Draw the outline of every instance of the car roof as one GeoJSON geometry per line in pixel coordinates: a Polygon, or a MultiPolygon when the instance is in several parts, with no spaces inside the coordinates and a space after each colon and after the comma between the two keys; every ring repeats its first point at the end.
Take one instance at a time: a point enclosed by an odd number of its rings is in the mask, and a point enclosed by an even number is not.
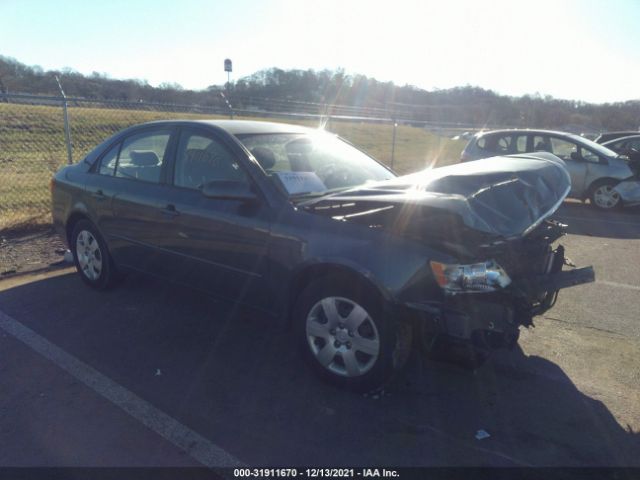
{"type": "Polygon", "coordinates": [[[193,126],[204,125],[214,126],[220,128],[233,135],[258,134],[281,133],[310,133],[315,131],[315,129],[298,125],[284,123],[264,121],[236,120],[203,120],[178,119],[174,120],[164,120],[144,123],[144,126],[169,124],[174,125],[189,125],[193,126]]]}
{"type": "Polygon", "coordinates": [[[599,135],[603,136],[610,135],[629,134],[632,134],[637,135],[635,134],[640,134],[640,131],[636,130],[624,130],[622,131],[611,131],[603,132],[599,135]]]}
{"type": "Polygon", "coordinates": [[[552,135],[561,136],[576,139],[583,140],[586,138],[579,135],[567,132],[550,130],[538,129],[501,129],[499,130],[494,130],[479,132],[475,135],[479,138],[486,135],[493,134],[509,134],[518,133],[529,134],[552,135]]]}
{"type": "Polygon", "coordinates": [[[608,140],[601,145],[604,145],[611,144],[629,140],[636,139],[640,138],[640,133],[636,134],[622,137],[618,137],[610,140],[608,140]]]}

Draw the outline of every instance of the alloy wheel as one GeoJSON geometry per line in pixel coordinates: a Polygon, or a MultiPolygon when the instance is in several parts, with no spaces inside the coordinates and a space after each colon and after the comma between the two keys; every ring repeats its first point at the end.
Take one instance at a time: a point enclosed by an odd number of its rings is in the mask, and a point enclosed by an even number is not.
{"type": "Polygon", "coordinates": [[[85,230],[81,230],[76,239],[76,255],[81,272],[91,281],[95,281],[100,277],[103,266],[103,258],[98,241],[90,231],[85,230]]]}
{"type": "Polygon", "coordinates": [[[619,203],[620,199],[620,195],[615,191],[611,185],[606,184],[598,187],[594,192],[593,198],[597,206],[604,209],[609,209],[615,207],[619,203]]]}
{"type": "Polygon", "coordinates": [[[364,375],[374,366],[380,353],[380,337],[375,324],[368,313],[361,305],[347,298],[331,296],[321,299],[310,310],[306,320],[306,332],[308,344],[315,358],[324,368],[337,375],[344,377],[356,377],[364,375]]]}

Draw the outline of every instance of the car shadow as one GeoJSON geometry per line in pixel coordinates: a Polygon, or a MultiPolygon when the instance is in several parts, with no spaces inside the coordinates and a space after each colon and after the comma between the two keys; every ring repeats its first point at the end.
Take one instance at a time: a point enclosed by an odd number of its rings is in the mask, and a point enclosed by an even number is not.
{"type": "Polygon", "coordinates": [[[568,233],[578,235],[624,239],[640,239],[640,208],[636,207],[623,209],[610,212],[600,211],[588,204],[572,201],[565,201],[552,218],[568,225],[568,233]]]}
{"type": "Polygon", "coordinates": [[[24,284],[0,292],[0,309],[69,353],[88,364],[250,465],[376,466],[474,465],[517,466],[529,465],[578,466],[639,466],[640,436],[618,423],[605,404],[581,392],[560,367],[547,359],[527,355],[519,349],[505,353],[475,372],[445,364],[428,361],[415,352],[406,370],[386,390],[374,395],[362,395],[335,388],[317,379],[302,361],[298,344],[289,331],[275,327],[274,319],[179,287],[132,275],[114,291],[98,292],[86,288],[74,273],[24,284]],[[480,441],[474,437],[480,429],[491,436],[480,441]]]}

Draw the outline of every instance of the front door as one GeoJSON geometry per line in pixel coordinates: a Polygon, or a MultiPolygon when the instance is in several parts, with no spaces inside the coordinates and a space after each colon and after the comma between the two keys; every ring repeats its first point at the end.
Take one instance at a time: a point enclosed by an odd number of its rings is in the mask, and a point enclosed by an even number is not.
{"type": "Polygon", "coordinates": [[[552,153],[563,160],[569,173],[571,180],[571,187],[570,196],[580,198],[584,190],[587,173],[587,165],[582,158],[580,154],[580,147],[576,143],[563,138],[551,136],[549,139],[552,153]]]}
{"type": "Polygon", "coordinates": [[[166,250],[170,258],[166,264],[167,272],[173,279],[219,296],[269,310],[270,295],[267,280],[267,255],[270,230],[271,208],[262,198],[240,161],[221,139],[211,132],[197,129],[182,129],[178,139],[173,170],[173,184],[163,206],[169,213],[164,220],[164,230],[168,232],[166,250]],[[246,182],[258,195],[255,201],[205,197],[200,189],[209,182],[221,180],[232,182],[246,182]]]}

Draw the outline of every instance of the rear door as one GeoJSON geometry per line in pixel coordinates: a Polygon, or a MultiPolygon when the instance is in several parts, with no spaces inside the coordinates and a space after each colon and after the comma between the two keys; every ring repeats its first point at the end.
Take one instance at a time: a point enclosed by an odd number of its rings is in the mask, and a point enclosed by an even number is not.
{"type": "Polygon", "coordinates": [[[110,251],[118,264],[155,274],[160,260],[158,248],[164,241],[162,227],[163,212],[161,211],[162,199],[166,196],[168,187],[165,180],[164,168],[172,132],[172,128],[157,127],[138,130],[125,138],[112,148],[101,160],[97,176],[102,181],[88,188],[101,213],[98,227],[106,237],[109,244],[110,251]]]}
{"type": "Polygon", "coordinates": [[[272,211],[245,169],[246,165],[235,150],[231,148],[223,135],[197,128],[182,128],[176,145],[175,162],[173,168],[173,185],[161,206],[174,213],[163,220],[163,230],[168,232],[166,247],[169,257],[165,266],[173,279],[219,296],[269,310],[271,298],[267,281],[267,254],[272,211]],[[205,197],[201,190],[205,183],[216,180],[246,183],[259,195],[255,201],[205,197]]]}

